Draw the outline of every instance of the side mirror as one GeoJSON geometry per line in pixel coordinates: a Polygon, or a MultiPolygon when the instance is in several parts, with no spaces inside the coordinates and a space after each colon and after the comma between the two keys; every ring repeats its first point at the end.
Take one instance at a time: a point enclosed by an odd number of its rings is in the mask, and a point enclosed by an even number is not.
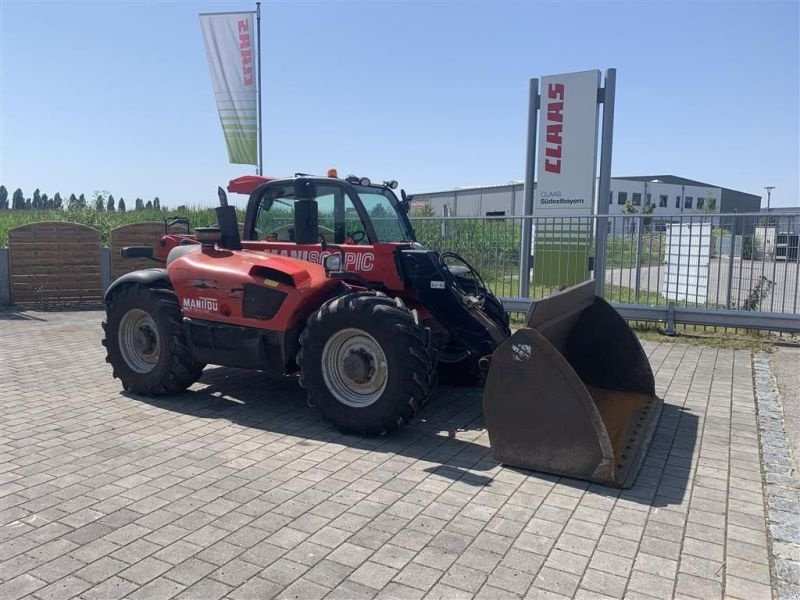
{"type": "Polygon", "coordinates": [[[401,189],[401,203],[400,205],[403,211],[407,214],[408,214],[409,210],[410,202],[404,189],[401,189]]]}
{"type": "Polygon", "coordinates": [[[319,241],[318,206],[316,200],[306,199],[299,199],[294,202],[294,240],[296,244],[317,244],[319,241]]]}
{"type": "Polygon", "coordinates": [[[132,246],[128,247],[123,247],[120,252],[121,256],[127,258],[154,258],[153,248],[149,246],[132,246]]]}

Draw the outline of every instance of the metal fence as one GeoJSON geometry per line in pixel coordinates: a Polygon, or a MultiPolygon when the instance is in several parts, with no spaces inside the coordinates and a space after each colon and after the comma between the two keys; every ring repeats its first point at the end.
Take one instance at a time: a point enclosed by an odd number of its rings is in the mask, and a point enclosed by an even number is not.
{"type": "Polygon", "coordinates": [[[655,215],[596,216],[568,218],[514,217],[486,217],[412,218],[418,240],[429,248],[460,253],[480,272],[488,285],[514,311],[526,311],[531,298],[539,298],[592,276],[598,280],[598,291],[628,319],[696,324],[800,332],[800,213],[765,216],[761,214],[655,215]],[[528,286],[520,269],[522,252],[521,243],[523,227],[533,227],[528,286]],[[607,219],[605,244],[598,244],[593,236],[601,219],[607,219]],[[604,250],[601,256],[595,255],[598,247],[604,250]]]}

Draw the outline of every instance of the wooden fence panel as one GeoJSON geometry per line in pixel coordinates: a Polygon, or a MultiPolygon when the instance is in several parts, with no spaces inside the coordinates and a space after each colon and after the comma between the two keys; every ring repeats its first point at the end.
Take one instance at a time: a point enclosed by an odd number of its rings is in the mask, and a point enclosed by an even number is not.
{"type": "Polygon", "coordinates": [[[64,222],[40,222],[25,225],[9,230],[9,265],[11,284],[11,301],[16,304],[42,307],[98,305],[102,300],[103,291],[101,261],[101,235],[99,231],[87,226],[64,222]]]}
{"type": "MultiPolygon", "coordinates": [[[[164,233],[164,222],[151,222],[153,221],[128,224],[111,230],[110,235],[110,273],[112,282],[123,274],[140,269],[156,267],[161,266],[157,263],[147,259],[135,259],[122,257],[120,252],[123,247],[130,246],[149,246],[155,249],[160,238],[164,233]]],[[[176,233],[186,233],[186,228],[182,226],[174,226],[170,231],[176,233]]]]}

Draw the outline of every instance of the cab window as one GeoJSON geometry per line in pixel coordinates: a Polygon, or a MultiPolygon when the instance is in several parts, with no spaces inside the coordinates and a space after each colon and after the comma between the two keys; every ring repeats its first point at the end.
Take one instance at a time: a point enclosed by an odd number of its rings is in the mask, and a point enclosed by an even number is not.
{"type": "MultiPolygon", "coordinates": [[[[364,228],[352,202],[346,193],[339,186],[320,185],[316,187],[316,199],[318,206],[319,234],[328,243],[368,243],[364,228]]],[[[292,183],[282,186],[277,186],[267,191],[260,200],[255,219],[255,235],[258,240],[281,242],[294,242],[294,203],[297,199],[292,183]]]]}

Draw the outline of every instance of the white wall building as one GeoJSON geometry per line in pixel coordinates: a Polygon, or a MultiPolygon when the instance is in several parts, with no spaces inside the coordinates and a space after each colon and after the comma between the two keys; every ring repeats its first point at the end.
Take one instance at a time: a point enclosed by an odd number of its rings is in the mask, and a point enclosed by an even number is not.
{"type": "MultiPolygon", "coordinates": [[[[755,212],[760,210],[761,197],[743,192],[671,175],[654,175],[652,176],[616,177],[611,179],[611,194],[607,199],[609,216],[622,215],[626,202],[630,200],[637,212],[641,213],[642,209],[648,202],[654,205],[653,216],[661,216],[755,212]]],[[[504,185],[457,188],[438,192],[416,193],[411,195],[412,207],[429,206],[436,216],[519,216],[523,214],[524,204],[524,186],[522,182],[515,181],[504,185]]],[[[622,218],[613,220],[615,230],[622,230],[623,222],[622,218]]]]}

